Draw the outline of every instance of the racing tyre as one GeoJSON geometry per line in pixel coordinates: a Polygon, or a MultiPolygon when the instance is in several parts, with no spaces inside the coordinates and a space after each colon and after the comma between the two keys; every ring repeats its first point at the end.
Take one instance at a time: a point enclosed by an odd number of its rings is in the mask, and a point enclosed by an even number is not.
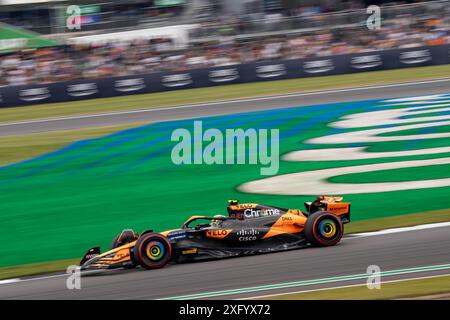
{"type": "Polygon", "coordinates": [[[337,244],[341,239],[343,235],[343,225],[340,218],[336,215],[332,213],[320,211],[310,215],[307,221],[304,229],[306,238],[309,242],[315,245],[320,246],[332,246],[337,244]]]}
{"type": "Polygon", "coordinates": [[[134,258],[136,262],[146,269],[155,269],[164,267],[170,260],[172,255],[172,247],[167,238],[159,234],[153,233],[146,233],[137,240],[134,251],[134,258]]]}

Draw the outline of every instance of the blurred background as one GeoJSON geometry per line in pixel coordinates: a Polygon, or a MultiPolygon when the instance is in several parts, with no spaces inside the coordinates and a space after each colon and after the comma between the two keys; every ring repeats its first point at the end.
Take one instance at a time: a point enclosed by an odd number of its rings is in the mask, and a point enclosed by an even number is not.
{"type": "MultiPolygon", "coordinates": [[[[304,253],[235,262],[237,272],[229,272],[230,264],[195,267],[195,273],[181,267],[161,277],[161,273],[129,273],[113,281],[109,277],[91,278],[77,295],[61,289],[54,279],[0,286],[0,297],[75,298],[157,298],[185,294],[187,287],[198,292],[267,284],[267,280],[282,283],[364,273],[375,262],[383,271],[445,266],[440,277],[419,286],[407,283],[378,295],[372,290],[351,291],[347,298],[396,298],[408,296],[416,286],[415,296],[445,292],[450,299],[450,164],[450,1],[293,0],[0,0],[0,219],[1,223],[0,246],[0,280],[66,270],[68,265],[78,264],[82,255],[93,245],[109,248],[112,237],[124,229],[164,231],[179,226],[191,215],[226,214],[226,199],[296,208],[337,186],[334,195],[342,195],[352,203],[352,221],[346,228],[347,234],[438,223],[447,224],[418,231],[372,237],[347,243],[336,250],[304,253]],[[306,179],[265,181],[261,190],[260,165],[175,165],[171,157],[174,129],[193,127],[192,119],[200,119],[204,129],[276,129],[280,131],[279,152],[281,156],[278,178],[286,179],[291,174],[312,174],[306,179]],[[372,4],[381,7],[381,28],[369,28],[367,8],[372,4]],[[311,187],[314,181],[324,182],[323,170],[335,172],[319,190],[311,187]],[[358,188],[342,194],[341,184],[358,188]],[[286,159],[286,154],[300,151],[301,157],[286,159]],[[220,288],[217,280],[230,276],[220,288]],[[366,165],[374,171],[357,171],[366,165]]],[[[249,147],[248,156],[259,151],[249,147]]]]}
{"type": "Polygon", "coordinates": [[[400,48],[440,45],[450,43],[450,10],[449,1],[426,1],[314,0],[156,0],[108,1],[84,0],[74,1],[42,0],[0,0],[0,86],[30,85],[63,81],[150,73],[160,71],[187,70],[197,68],[232,65],[256,61],[294,59],[400,48]],[[380,5],[382,9],[383,27],[379,30],[368,30],[366,26],[367,17],[366,8],[372,4],[380,5]],[[79,5],[81,12],[81,27],[70,31],[65,23],[69,18],[67,7],[73,4],[79,5]]]}

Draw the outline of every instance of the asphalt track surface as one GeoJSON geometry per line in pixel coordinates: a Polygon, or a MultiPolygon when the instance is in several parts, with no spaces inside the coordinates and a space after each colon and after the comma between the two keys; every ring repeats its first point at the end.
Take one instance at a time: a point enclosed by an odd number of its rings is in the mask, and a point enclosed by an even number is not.
{"type": "MultiPolygon", "coordinates": [[[[67,275],[46,276],[7,284],[0,284],[0,299],[152,299],[171,298],[186,295],[281,283],[366,273],[368,265],[378,265],[382,271],[427,266],[450,264],[450,227],[448,226],[372,236],[348,237],[335,247],[309,248],[285,252],[192,263],[169,265],[162,269],[147,271],[140,269],[97,272],[81,277],[81,290],[67,290],[66,285],[67,275]]],[[[335,285],[351,285],[357,283],[365,283],[365,281],[348,281],[344,283],[330,283],[278,290],[259,291],[258,293],[234,294],[210,298],[238,299],[267,294],[322,288],[329,288],[335,285]]],[[[438,271],[392,276],[384,280],[390,280],[442,274],[450,274],[450,269],[438,271]]]]}
{"type": "Polygon", "coordinates": [[[194,118],[264,110],[277,109],[299,106],[378,99],[403,97],[407,96],[426,95],[449,93],[450,79],[444,79],[397,84],[313,92],[247,99],[191,105],[146,109],[142,105],[142,110],[128,111],[50,119],[0,123],[0,136],[14,135],[63,130],[79,129],[95,127],[141,123],[147,123],[194,118]]]}

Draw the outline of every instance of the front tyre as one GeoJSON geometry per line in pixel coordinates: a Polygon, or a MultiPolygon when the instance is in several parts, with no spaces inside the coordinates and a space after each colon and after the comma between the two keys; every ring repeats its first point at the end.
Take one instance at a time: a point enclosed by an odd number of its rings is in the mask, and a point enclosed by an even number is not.
{"type": "Polygon", "coordinates": [[[170,260],[172,255],[172,247],[167,238],[159,234],[153,233],[146,233],[138,239],[135,245],[134,251],[134,255],[135,261],[145,269],[156,269],[164,267],[170,260]]]}
{"type": "Polygon", "coordinates": [[[343,235],[343,225],[340,218],[336,215],[332,213],[320,211],[310,215],[306,223],[304,231],[307,240],[311,243],[318,246],[332,246],[337,244],[341,239],[343,235]]]}

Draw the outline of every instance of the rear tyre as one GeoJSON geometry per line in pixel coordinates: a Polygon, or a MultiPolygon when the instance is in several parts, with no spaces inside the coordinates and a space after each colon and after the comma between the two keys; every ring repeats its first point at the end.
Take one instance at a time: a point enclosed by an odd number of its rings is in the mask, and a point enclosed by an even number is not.
{"type": "Polygon", "coordinates": [[[137,263],[146,269],[156,269],[164,267],[170,260],[172,255],[172,247],[167,238],[159,234],[153,233],[146,233],[137,240],[134,251],[134,258],[137,263]]]}
{"type": "Polygon", "coordinates": [[[339,217],[333,213],[320,211],[310,215],[306,223],[304,231],[307,240],[314,245],[319,246],[332,246],[337,244],[341,239],[343,235],[343,225],[339,217]]]}

